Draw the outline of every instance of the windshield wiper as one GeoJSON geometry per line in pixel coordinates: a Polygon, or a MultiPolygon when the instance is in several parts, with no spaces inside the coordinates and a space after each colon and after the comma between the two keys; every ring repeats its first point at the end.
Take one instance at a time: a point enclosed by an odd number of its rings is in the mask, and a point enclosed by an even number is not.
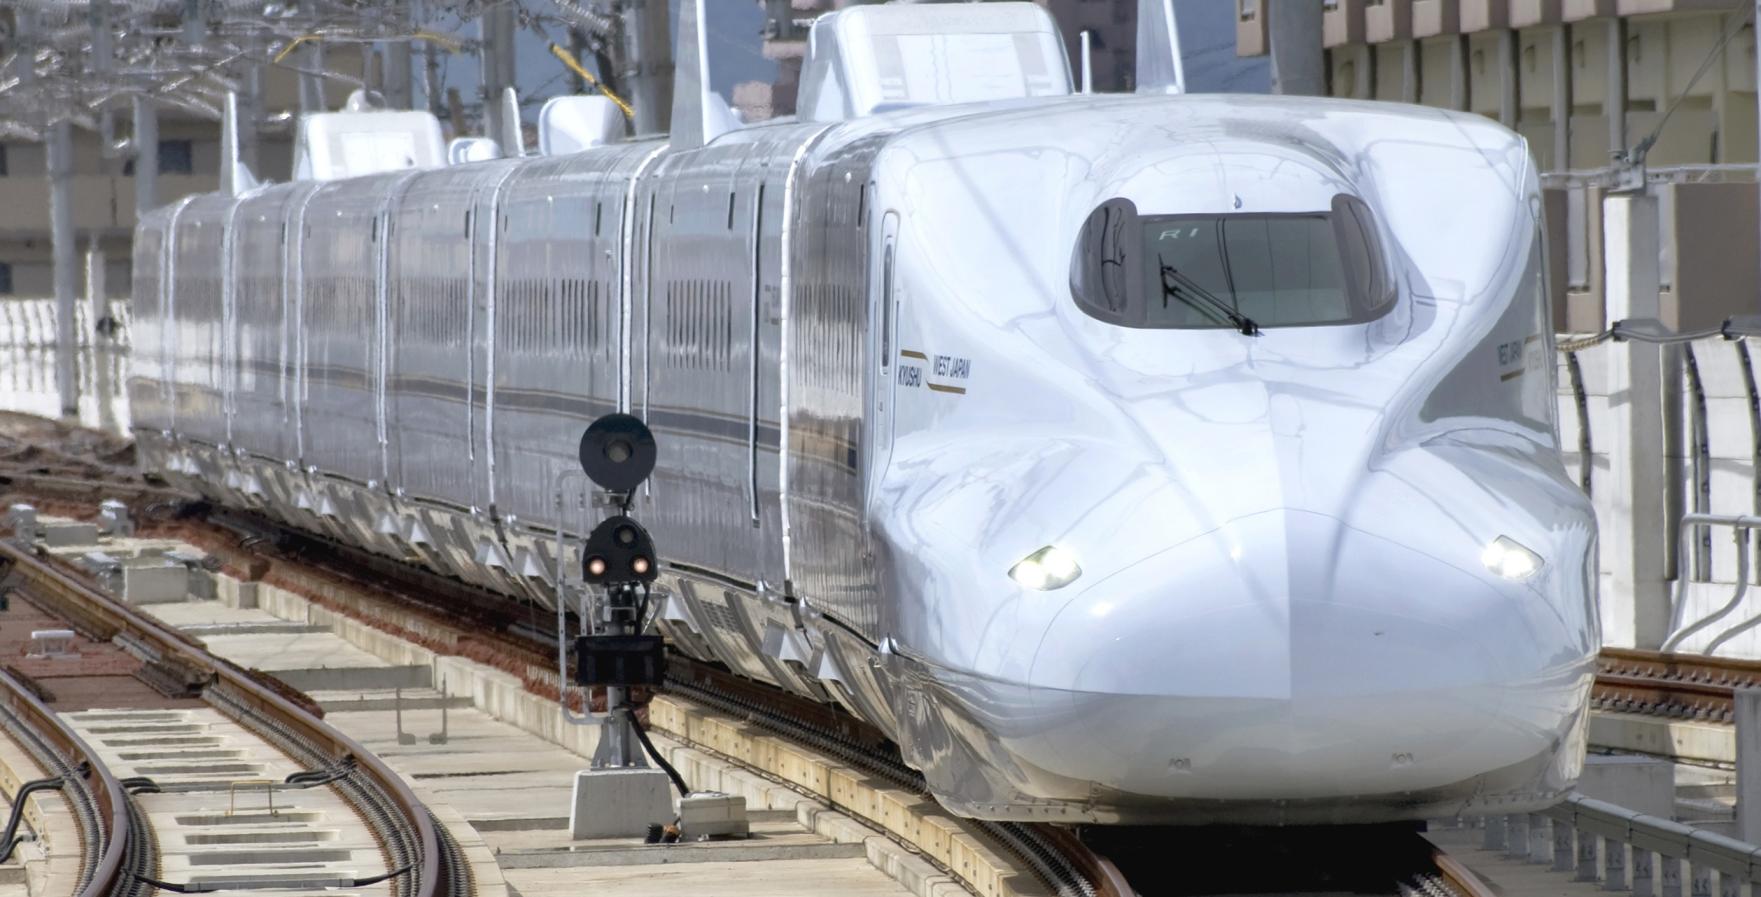
{"type": "Polygon", "coordinates": [[[1257,336],[1261,333],[1258,324],[1229,303],[1224,301],[1175,268],[1164,263],[1160,267],[1164,295],[1178,298],[1197,308],[1219,315],[1233,325],[1242,335],[1257,336]]]}

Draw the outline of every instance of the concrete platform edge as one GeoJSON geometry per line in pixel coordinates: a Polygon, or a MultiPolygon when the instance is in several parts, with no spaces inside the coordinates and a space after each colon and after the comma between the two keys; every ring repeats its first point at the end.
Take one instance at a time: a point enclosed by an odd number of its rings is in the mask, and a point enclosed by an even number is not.
{"type": "MultiPolygon", "coordinates": [[[[697,787],[743,794],[759,808],[778,801],[775,784],[728,767],[709,775],[708,764],[722,765],[717,754],[783,782],[797,803],[805,793],[842,811],[875,827],[894,837],[878,836],[864,829],[863,839],[870,864],[920,897],[939,897],[968,891],[986,897],[1037,897],[1047,893],[1036,879],[1013,868],[1011,863],[933,801],[894,789],[821,755],[672,697],[660,697],[650,707],[650,723],[655,729],[706,748],[709,756],[682,744],[668,749],[669,757],[697,787]],[[941,870],[951,870],[960,882],[941,870]]],[[[554,700],[530,693],[518,677],[462,657],[438,654],[266,582],[256,588],[257,607],[283,619],[324,627],[350,644],[391,664],[432,666],[434,687],[448,695],[468,697],[479,711],[587,758],[597,745],[598,727],[566,725],[554,700]]],[[[238,589],[223,582],[218,591],[222,602],[237,603],[238,589]]]]}

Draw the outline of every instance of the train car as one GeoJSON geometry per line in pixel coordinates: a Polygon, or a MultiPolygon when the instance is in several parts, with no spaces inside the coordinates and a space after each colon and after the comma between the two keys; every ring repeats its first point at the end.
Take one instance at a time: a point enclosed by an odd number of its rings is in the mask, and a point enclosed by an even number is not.
{"type": "Polygon", "coordinates": [[[1363,823],[1542,808],[1564,796],[1580,773],[1597,632],[1593,512],[1560,463],[1537,171],[1523,139],[1483,117],[1411,106],[1305,98],[1187,95],[1147,82],[1136,95],[1077,95],[1052,21],[1031,4],[854,7],[817,22],[798,118],[729,127],[696,72],[682,69],[674,134],[550,157],[509,159],[200,197],[152,212],[139,225],[131,399],[143,463],[212,497],[543,605],[556,602],[556,542],[581,430],[618,409],[644,417],[661,441],[659,466],[635,504],[664,554],[660,624],[678,650],[790,691],[839,704],[889,733],[950,811],[981,818],[1104,823],[1363,823]]]}

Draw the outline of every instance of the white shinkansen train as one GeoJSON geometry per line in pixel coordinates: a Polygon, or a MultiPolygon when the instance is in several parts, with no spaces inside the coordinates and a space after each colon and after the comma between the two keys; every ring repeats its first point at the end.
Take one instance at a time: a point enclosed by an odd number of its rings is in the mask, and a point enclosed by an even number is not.
{"type": "Polygon", "coordinates": [[[889,733],[950,811],[983,818],[1114,823],[1354,823],[1536,809],[1562,798],[1581,770],[1596,630],[1593,512],[1561,466],[1537,171],[1523,139],[1484,117],[1410,106],[1302,98],[1186,95],[1148,59],[1137,95],[1077,94],[1053,24],[1031,4],[856,7],[817,22],[797,118],[738,128],[701,85],[701,38],[687,2],[673,135],[568,153],[306,181],[184,200],[146,216],[136,234],[131,402],[144,463],[207,495],[534,602],[553,603],[557,487],[588,421],[623,408],[651,423],[661,461],[635,507],[665,559],[661,624],[677,649],[787,690],[838,703],[889,733]]]}

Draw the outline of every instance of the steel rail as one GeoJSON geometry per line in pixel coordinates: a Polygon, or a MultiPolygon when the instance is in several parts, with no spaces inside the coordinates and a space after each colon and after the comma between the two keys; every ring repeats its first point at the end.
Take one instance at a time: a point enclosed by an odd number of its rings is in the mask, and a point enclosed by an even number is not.
{"type": "Polygon", "coordinates": [[[1499,893],[1458,860],[1446,853],[1443,849],[1434,847],[1431,854],[1432,861],[1436,866],[1438,874],[1462,897],[1499,897],[1499,893]]]}
{"type": "Polygon", "coordinates": [[[0,542],[0,565],[23,577],[25,587],[35,598],[53,604],[53,610],[77,627],[105,640],[124,636],[174,656],[207,672],[213,685],[222,685],[236,702],[286,726],[291,732],[339,761],[352,757],[363,773],[384,792],[403,818],[405,829],[413,832],[420,857],[413,897],[466,897],[450,893],[449,878],[441,873],[442,846],[436,826],[426,808],[402,779],[366,748],[269,688],[232,663],[213,656],[190,641],[13,544],[0,542]]]}
{"type": "Polygon", "coordinates": [[[1621,648],[1603,648],[1598,660],[1598,669],[1591,699],[1602,710],[1677,717],[1689,717],[1711,722],[1734,723],[1734,699],[1737,688],[1761,687],[1761,661],[1621,648]]]}
{"type": "MultiPolygon", "coordinates": [[[[251,558],[271,559],[346,582],[370,601],[392,601],[401,613],[416,614],[475,643],[490,642],[541,669],[554,669],[547,643],[555,637],[544,614],[526,621],[520,614],[497,614],[489,609],[504,601],[482,589],[287,526],[256,514],[217,508],[205,525],[234,536],[275,533],[282,537],[211,547],[228,566],[249,567],[251,558]],[[309,550],[320,543],[324,551],[309,550]]],[[[667,691],[795,742],[809,745],[904,788],[927,795],[920,773],[904,764],[895,747],[878,729],[833,707],[728,672],[683,655],[670,655],[667,691]]],[[[1079,874],[1095,897],[1135,897],[1139,892],[1109,854],[1083,841],[1074,828],[1043,824],[1012,824],[976,821],[974,827],[1004,851],[1015,856],[1055,893],[1071,891],[1071,882],[1059,880],[1059,864],[1079,874]]],[[[1458,861],[1426,843],[1425,847],[1438,875],[1462,897],[1496,897],[1496,893],[1458,861]]]]}
{"type": "Polygon", "coordinates": [[[104,837],[90,839],[104,845],[90,878],[77,893],[77,897],[106,897],[119,889],[132,874],[125,861],[132,829],[128,797],[121,784],[94,750],[26,685],[5,671],[0,671],[0,699],[13,714],[27,723],[32,733],[53,749],[77,772],[83,767],[94,781],[90,790],[100,818],[92,821],[80,820],[81,825],[102,824],[104,837]]]}
{"type": "MultiPolygon", "coordinates": [[[[545,614],[526,622],[521,615],[507,613],[508,602],[481,589],[248,513],[216,508],[216,518],[205,522],[213,531],[251,539],[258,533],[275,533],[282,538],[207,547],[229,565],[248,568],[252,558],[276,560],[296,569],[339,579],[370,601],[387,604],[477,644],[490,644],[541,669],[555,670],[549,646],[556,634],[544,628],[545,614]]],[[[918,793],[926,793],[920,774],[902,763],[893,744],[871,725],[831,707],[724,671],[682,655],[671,655],[668,691],[714,709],[734,714],[787,739],[818,748],[842,760],[918,793]]],[[[974,827],[999,848],[1023,861],[1025,869],[1043,880],[1053,892],[1079,890],[1061,874],[1073,869],[1096,897],[1134,897],[1135,893],[1118,867],[1067,829],[1046,825],[977,822],[974,827]]]]}
{"type": "MultiPolygon", "coordinates": [[[[227,564],[245,567],[252,557],[279,561],[346,581],[373,600],[390,600],[401,612],[418,614],[473,641],[488,640],[545,668],[550,658],[540,642],[551,633],[523,630],[518,614],[499,615],[489,609],[494,599],[482,590],[303,532],[253,514],[218,509],[224,524],[209,519],[198,524],[236,537],[253,531],[283,535],[285,540],[226,539],[225,547],[211,546],[227,564]],[[301,550],[303,544],[323,544],[324,552],[301,550]],[[460,626],[462,618],[482,625],[460,626]]],[[[906,787],[923,790],[920,776],[901,762],[893,745],[867,724],[824,705],[728,673],[676,654],[668,689],[710,707],[735,714],[780,735],[817,746],[906,787]]],[[[1109,855],[1084,842],[1074,829],[1050,825],[1009,825],[1006,832],[989,823],[978,826],[997,846],[1020,859],[1055,892],[1060,890],[1055,868],[1045,868],[1048,857],[1029,854],[1050,850],[1061,864],[1079,874],[1095,897],[1135,897],[1137,890],[1109,855]]],[[[1494,893],[1460,862],[1433,848],[1429,855],[1437,875],[1463,897],[1495,897],[1494,893]]]]}

